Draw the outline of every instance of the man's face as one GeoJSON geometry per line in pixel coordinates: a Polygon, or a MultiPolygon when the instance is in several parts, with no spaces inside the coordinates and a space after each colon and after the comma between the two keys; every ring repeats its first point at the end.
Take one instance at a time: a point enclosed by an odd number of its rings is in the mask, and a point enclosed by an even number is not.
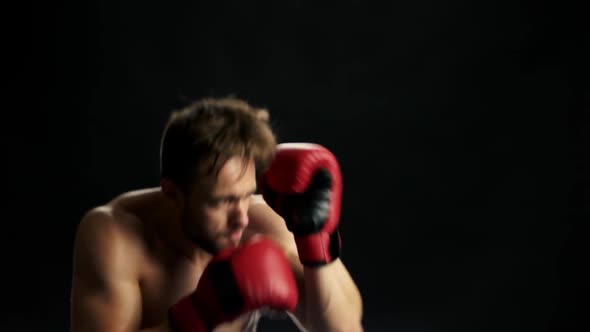
{"type": "Polygon", "coordinates": [[[211,253],[215,253],[224,248],[238,245],[243,231],[248,224],[248,211],[250,200],[256,189],[255,163],[251,160],[234,157],[226,162],[220,170],[217,179],[213,176],[196,184],[191,193],[186,198],[182,219],[183,229],[187,237],[198,246],[211,253]]]}

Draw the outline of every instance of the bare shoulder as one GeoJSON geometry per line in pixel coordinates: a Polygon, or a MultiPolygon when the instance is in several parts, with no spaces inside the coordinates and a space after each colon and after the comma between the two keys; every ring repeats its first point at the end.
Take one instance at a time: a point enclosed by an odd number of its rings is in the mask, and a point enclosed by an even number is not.
{"type": "Polygon", "coordinates": [[[262,195],[258,194],[257,195],[253,195],[251,198],[251,202],[250,206],[253,206],[259,204],[266,204],[266,203],[262,195]]]}
{"type": "Polygon", "coordinates": [[[266,203],[261,195],[254,195],[251,201],[248,214],[249,220],[248,230],[250,234],[260,234],[271,238],[280,244],[287,251],[291,251],[296,250],[294,239],[292,233],[287,228],[283,218],[279,215],[266,203]]]}
{"type": "Polygon", "coordinates": [[[76,237],[81,237],[86,241],[91,240],[91,242],[98,241],[108,242],[112,245],[116,244],[127,245],[139,244],[141,242],[142,222],[133,211],[131,207],[136,201],[140,201],[146,194],[149,190],[137,191],[123,193],[106,204],[94,207],[88,211],[82,218],[78,226],[76,237]]]}
{"type": "Polygon", "coordinates": [[[109,206],[99,206],[87,211],[81,219],[77,227],[75,238],[77,247],[86,244],[101,242],[108,242],[109,238],[114,236],[117,232],[117,228],[113,216],[112,208],[109,206]]]}
{"type": "Polygon", "coordinates": [[[285,225],[283,218],[279,215],[266,203],[261,195],[254,195],[251,199],[251,201],[248,213],[249,219],[249,227],[256,230],[263,231],[283,232],[288,231],[285,225]]]}
{"type": "Polygon", "coordinates": [[[71,290],[71,321],[72,331],[92,330],[97,331],[121,331],[131,326],[139,326],[141,318],[141,298],[139,286],[139,276],[137,267],[136,244],[133,235],[126,223],[119,221],[111,206],[106,205],[94,208],[88,211],[81,219],[76,232],[74,248],[73,275],[71,290]]]}
{"type": "MultiPolygon", "coordinates": [[[[261,196],[255,195],[252,199],[249,211],[249,224],[244,236],[249,237],[256,235],[263,235],[275,241],[282,248],[290,263],[297,280],[300,290],[303,286],[303,268],[299,261],[297,248],[293,234],[288,229],[283,218],[274,211],[264,200],[261,196]]],[[[297,308],[297,316],[302,318],[300,311],[302,307],[297,308]]]]}
{"type": "Polygon", "coordinates": [[[133,273],[132,264],[128,264],[135,260],[133,256],[137,251],[138,246],[137,237],[132,227],[119,216],[115,212],[112,206],[105,205],[93,208],[87,212],[81,219],[76,231],[74,247],[74,263],[75,273],[79,275],[90,273],[94,275],[98,275],[116,270],[123,273],[133,273]]]}
{"type": "Polygon", "coordinates": [[[108,205],[104,205],[93,208],[85,213],[77,227],[76,238],[77,242],[83,241],[84,242],[89,241],[93,243],[97,242],[104,242],[112,244],[116,244],[119,242],[132,242],[134,228],[126,217],[122,213],[112,206],[108,205]]]}

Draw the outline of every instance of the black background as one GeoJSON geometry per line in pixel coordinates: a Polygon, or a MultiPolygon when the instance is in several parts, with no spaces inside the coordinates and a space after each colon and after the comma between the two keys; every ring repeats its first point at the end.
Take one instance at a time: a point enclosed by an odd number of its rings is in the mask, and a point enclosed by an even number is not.
{"type": "Polygon", "coordinates": [[[345,179],[341,226],[344,244],[343,258],[363,294],[366,331],[578,331],[588,324],[580,320],[587,281],[580,273],[587,260],[582,253],[588,215],[588,88],[585,16],[580,3],[561,1],[420,1],[385,2],[337,1],[170,1],[97,1],[30,4],[4,11],[4,53],[7,84],[3,124],[5,232],[4,315],[0,327],[7,331],[64,331],[68,329],[73,233],[82,213],[122,192],[158,184],[158,143],[168,113],[194,98],[232,94],[269,109],[280,142],[305,141],[323,144],[338,156],[345,179]]]}

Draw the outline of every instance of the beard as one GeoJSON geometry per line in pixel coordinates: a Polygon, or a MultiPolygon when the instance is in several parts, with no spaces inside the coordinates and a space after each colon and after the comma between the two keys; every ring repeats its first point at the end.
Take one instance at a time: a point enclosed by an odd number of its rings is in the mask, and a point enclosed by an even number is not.
{"type": "Polygon", "coordinates": [[[213,234],[208,234],[207,230],[203,226],[203,222],[196,222],[186,214],[182,217],[182,224],[183,232],[186,238],[196,246],[204,250],[210,254],[214,255],[218,253],[222,248],[216,241],[216,236],[213,234]]]}
{"type": "Polygon", "coordinates": [[[181,220],[184,236],[192,243],[196,246],[202,249],[208,253],[214,255],[218,253],[222,250],[228,247],[236,246],[240,243],[234,243],[227,238],[231,232],[239,231],[239,229],[232,228],[224,232],[213,232],[207,229],[207,223],[204,217],[195,217],[195,214],[189,208],[184,211],[181,220]]]}

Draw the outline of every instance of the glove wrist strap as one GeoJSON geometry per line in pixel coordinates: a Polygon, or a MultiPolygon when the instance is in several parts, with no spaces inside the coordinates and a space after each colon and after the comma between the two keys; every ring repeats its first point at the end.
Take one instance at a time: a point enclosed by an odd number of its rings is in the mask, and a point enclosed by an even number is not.
{"type": "Polygon", "coordinates": [[[340,257],[341,249],[341,240],[338,228],[332,233],[321,232],[305,235],[295,236],[295,241],[297,246],[299,258],[303,265],[311,267],[317,267],[329,264],[340,257]]]}

